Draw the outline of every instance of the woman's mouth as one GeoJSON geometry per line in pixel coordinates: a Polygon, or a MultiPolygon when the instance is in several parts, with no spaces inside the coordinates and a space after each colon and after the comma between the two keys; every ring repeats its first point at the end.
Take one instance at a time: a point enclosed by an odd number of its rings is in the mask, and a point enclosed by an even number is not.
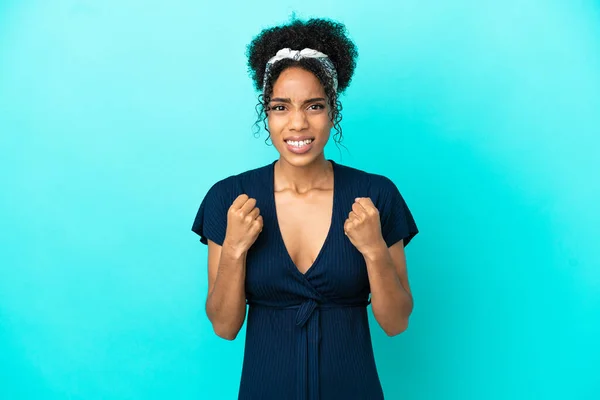
{"type": "Polygon", "coordinates": [[[314,141],[314,139],[294,140],[289,139],[291,140],[284,140],[287,145],[288,150],[296,154],[303,154],[307,152],[312,148],[312,144],[314,141]]]}

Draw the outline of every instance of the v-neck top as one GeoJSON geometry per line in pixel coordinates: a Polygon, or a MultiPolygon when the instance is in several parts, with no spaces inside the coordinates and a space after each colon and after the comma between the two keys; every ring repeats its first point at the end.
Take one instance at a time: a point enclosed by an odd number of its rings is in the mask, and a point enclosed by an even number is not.
{"type": "Polygon", "coordinates": [[[274,191],[274,163],[222,179],[210,188],[201,203],[191,229],[200,236],[201,243],[206,244],[210,240],[222,246],[225,237],[227,222],[227,211],[237,196],[244,193],[255,200],[263,218],[263,230],[247,253],[245,288],[248,307],[244,356],[238,399],[288,400],[383,400],[383,392],[375,364],[367,313],[370,291],[365,259],[344,234],[343,226],[356,197],[369,197],[380,213],[382,236],[389,247],[403,239],[405,247],[418,232],[414,218],[397,187],[389,178],[350,167],[328,160],[333,164],[334,178],[333,209],[329,231],[321,249],[311,267],[304,273],[298,270],[286,249],[277,220],[274,191]]]}
{"type": "MultiPolygon", "coordinates": [[[[330,161],[332,165],[333,175],[333,194],[331,220],[325,238],[312,264],[302,275],[307,276],[309,272],[319,261],[329,242],[332,235],[332,232],[335,228],[336,214],[333,210],[336,210],[338,198],[337,187],[336,166],[335,162],[330,161]]],[[[279,218],[277,214],[277,210],[275,196],[275,186],[274,167],[275,161],[272,165],[271,174],[268,180],[270,186],[269,190],[272,194],[272,198],[269,204],[271,215],[273,215],[274,225],[273,231],[278,238],[289,261],[287,264],[291,264],[296,270],[298,268],[288,251],[279,224],[279,218]]]]}

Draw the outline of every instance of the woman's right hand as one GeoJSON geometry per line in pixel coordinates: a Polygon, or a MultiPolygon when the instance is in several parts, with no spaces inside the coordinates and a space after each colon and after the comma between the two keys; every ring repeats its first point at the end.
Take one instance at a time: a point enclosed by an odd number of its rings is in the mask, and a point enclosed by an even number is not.
{"type": "Polygon", "coordinates": [[[256,199],[250,198],[245,194],[240,194],[234,201],[228,210],[227,219],[227,224],[225,242],[236,254],[241,255],[245,254],[254,243],[262,230],[263,226],[263,219],[257,206],[256,208],[256,199]]]}

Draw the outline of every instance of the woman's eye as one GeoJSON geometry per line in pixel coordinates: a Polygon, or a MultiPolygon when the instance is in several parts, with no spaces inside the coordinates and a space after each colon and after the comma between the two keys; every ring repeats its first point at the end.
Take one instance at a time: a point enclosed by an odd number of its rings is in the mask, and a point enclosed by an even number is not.
{"type": "Polygon", "coordinates": [[[310,106],[310,109],[313,110],[318,110],[323,109],[325,108],[323,104],[314,104],[310,106]]]}
{"type": "Polygon", "coordinates": [[[279,105],[274,105],[276,106],[272,106],[271,109],[275,111],[283,111],[284,107],[285,106],[279,105]]]}

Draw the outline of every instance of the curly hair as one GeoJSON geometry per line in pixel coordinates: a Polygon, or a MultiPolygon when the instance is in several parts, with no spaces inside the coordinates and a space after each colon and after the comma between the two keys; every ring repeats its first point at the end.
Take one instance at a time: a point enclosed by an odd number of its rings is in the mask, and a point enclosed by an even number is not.
{"type": "Polygon", "coordinates": [[[354,43],[347,37],[345,24],[327,19],[315,18],[303,21],[294,18],[290,23],[265,29],[256,36],[247,47],[246,55],[248,59],[248,71],[253,81],[255,89],[261,92],[258,97],[259,102],[256,106],[258,117],[255,127],[262,121],[265,129],[270,135],[266,121],[268,115],[270,99],[273,89],[273,85],[283,70],[292,66],[298,66],[314,74],[319,80],[323,86],[329,102],[330,110],[330,118],[336,131],[333,139],[338,145],[343,138],[340,124],[342,117],[342,105],[339,99],[339,94],[343,93],[349,85],[356,67],[357,49],[354,43]],[[333,63],[336,69],[338,82],[337,93],[334,89],[332,80],[319,61],[309,58],[303,58],[299,60],[283,59],[274,64],[270,71],[263,92],[263,83],[266,65],[269,59],[275,55],[282,48],[300,49],[309,48],[325,53],[333,63]]]}

